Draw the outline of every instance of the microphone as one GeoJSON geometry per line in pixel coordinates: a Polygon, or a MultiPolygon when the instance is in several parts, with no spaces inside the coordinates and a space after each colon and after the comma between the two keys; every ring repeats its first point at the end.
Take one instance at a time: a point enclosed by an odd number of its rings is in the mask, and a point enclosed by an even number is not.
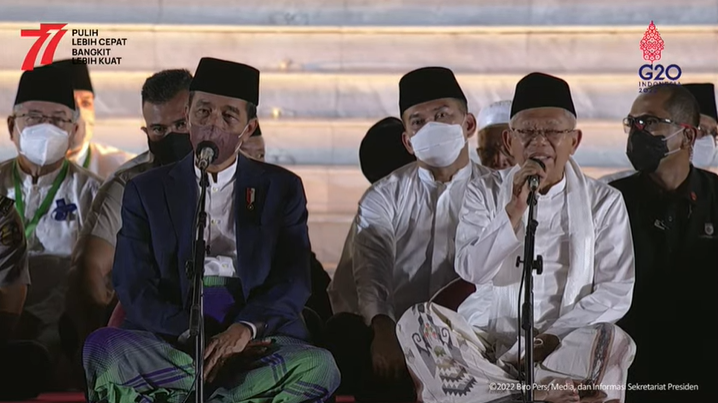
{"type": "Polygon", "coordinates": [[[214,162],[217,158],[219,153],[218,148],[213,142],[209,141],[203,141],[199,143],[196,149],[197,163],[199,169],[203,171],[207,169],[210,164],[214,162]]]}
{"type": "MultiPolygon", "coordinates": [[[[534,192],[537,191],[540,184],[540,176],[538,175],[533,175],[528,177],[528,183],[530,191],[534,192]]],[[[546,168],[544,163],[540,160],[533,157],[529,159],[540,165],[543,170],[547,169],[546,168]]]]}

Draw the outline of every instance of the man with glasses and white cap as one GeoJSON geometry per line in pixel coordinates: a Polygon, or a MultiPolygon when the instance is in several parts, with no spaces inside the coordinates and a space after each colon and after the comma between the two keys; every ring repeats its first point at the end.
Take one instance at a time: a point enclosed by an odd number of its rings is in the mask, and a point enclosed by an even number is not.
{"type": "Polygon", "coordinates": [[[512,100],[503,100],[491,104],[486,107],[481,109],[478,116],[478,144],[477,153],[483,165],[492,169],[499,170],[511,167],[515,164],[514,158],[510,154],[503,141],[503,132],[509,129],[509,125],[511,105],[512,100]]]}
{"type": "Polygon", "coordinates": [[[549,386],[535,389],[535,400],[556,403],[578,402],[580,398],[606,398],[611,402],[619,402],[635,347],[629,337],[614,324],[630,307],[634,273],[633,251],[628,217],[620,192],[585,176],[572,157],[580,143],[582,134],[576,127],[576,115],[568,84],[561,79],[540,73],[531,73],[518,82],[512,104],[510,128],[503,136],[518,164],[507,172],[498,171],[472,181],[467,190],[456,235],[456,270],[460,277],[476,286],[476,290],[455,312],[432,303],[419,304],[407,311],[398,323],[398,334],[410,368],[422,384],[424,402],[456,402],[477,403],[521,401],[518,370],[522,368],[524,340],[519,336],[518,315],[523,271],[515,265],[523,252],[529,191],[527,179],[535,174],[540,178],[535,218],[538,223],[535,240],[535,253],[543,258],[543,273],[534,277],[535,328],[534,353],[536,383],[549,386]]]}
{"type": "MultiPolygon", "coordinates": [[[[22,73],[12,115],[7,119],[10,136],[18,151],[18,157],[0,164],[1,192],[15,201],[15,205],[23,220],[29,258],[30,277],[32,282],[18,328],[19,336],[24,339],[37,341],[48,349],[54,366],[62,358],[58,322],[63,311],[72,251],[101,182],[97,176],[66,159],[70,138],[78,129],[79,112],[75,103],[71,81],[64,71],[53,66],[44,66],[22,73]]],[[[65,376],[64,371],[58,371],[58,376],[65,376]]]]}

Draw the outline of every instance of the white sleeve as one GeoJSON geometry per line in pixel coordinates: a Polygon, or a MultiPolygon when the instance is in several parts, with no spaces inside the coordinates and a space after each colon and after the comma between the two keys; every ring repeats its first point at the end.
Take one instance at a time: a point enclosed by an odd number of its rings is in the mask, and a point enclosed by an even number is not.
{"type": "Polygon", "coordinates": [[[488,200],[482,191],[486,182],[478,181],[471,181],[465,192],[465,198],[460,215],[459,223],[457,227],[455,268],[459,276],[466,281],[478,285],[489,283],[499,271],[505,259],[519,248],[521,244],[512,225],[504,206],[496,206],[494,210],[488,204],[488,200]]]}
{"type": "Polygon", "coordinates": [[[380,193],[371,187],[360,203],[356,219],[356,232],[353,245],[353,273],[356,284],[359,309],[366,322],[370,323],[373,318],[378,315],[385,315],[396,321],[393,309],[393,276],[395,257],[395,236],[393,223],[394,211],[393,205],[380,193]]]}
{"type": "Polygon", "coordinates": [[[545,333],[553,334],[561,338],[578,328],[598,323],[615,323],[627,313],[631,305],[635,276],[634,251],[629,217],[622,197],[619,193],[613,201],[607,201],[605,217],[597,227],[594,261],[594,275],[593,292],[583,298],[575,305],[574,309],[557,319],[545,333]]]}

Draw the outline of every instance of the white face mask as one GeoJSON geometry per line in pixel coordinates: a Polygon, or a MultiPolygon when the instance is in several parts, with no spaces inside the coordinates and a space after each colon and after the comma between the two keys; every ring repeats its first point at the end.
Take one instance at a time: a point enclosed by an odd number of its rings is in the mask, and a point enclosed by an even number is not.
{"type": "Polygon", "coordinates": [[[713,163],[716,152],[716,142],[714,137],[710,135],[705,136],[696,140],[693,149],[692,164],[699,168],[709,168],[713,163]]]}
{"type": "Polygon", "coordinates": [[[67,132],[49,123],[44,123],[24,128],[20,134],[19,143],[19,153],[36,165],[43,166],[52,164],[62,159],[65,155],[68,149],[69,143],[69,137],[67,132]]]}
{"type": "Polygon", "coordinates": [[[446,124],[432,121],[425,124],[410,140],[413,149],[417,159],[433,167],[440,168],[448,167],[455,162],[466,143],[466,139],[464,138],[462,126],[457,124],[446,124]]]}

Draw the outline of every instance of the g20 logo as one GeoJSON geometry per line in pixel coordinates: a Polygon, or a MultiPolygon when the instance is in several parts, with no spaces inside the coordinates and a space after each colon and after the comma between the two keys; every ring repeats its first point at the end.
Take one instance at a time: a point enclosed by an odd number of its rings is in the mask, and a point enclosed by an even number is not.
{"type": "Polygon", "coordinates": [[[665,67],[661,64],[645,64],[640,67],[638,71],[639,76],[641,79],[646,81],[651,80],[662,81],[666,79],[673,81],[678,81],[683,73],[681,69],[677,64],[672,64],[665,67]]]}

